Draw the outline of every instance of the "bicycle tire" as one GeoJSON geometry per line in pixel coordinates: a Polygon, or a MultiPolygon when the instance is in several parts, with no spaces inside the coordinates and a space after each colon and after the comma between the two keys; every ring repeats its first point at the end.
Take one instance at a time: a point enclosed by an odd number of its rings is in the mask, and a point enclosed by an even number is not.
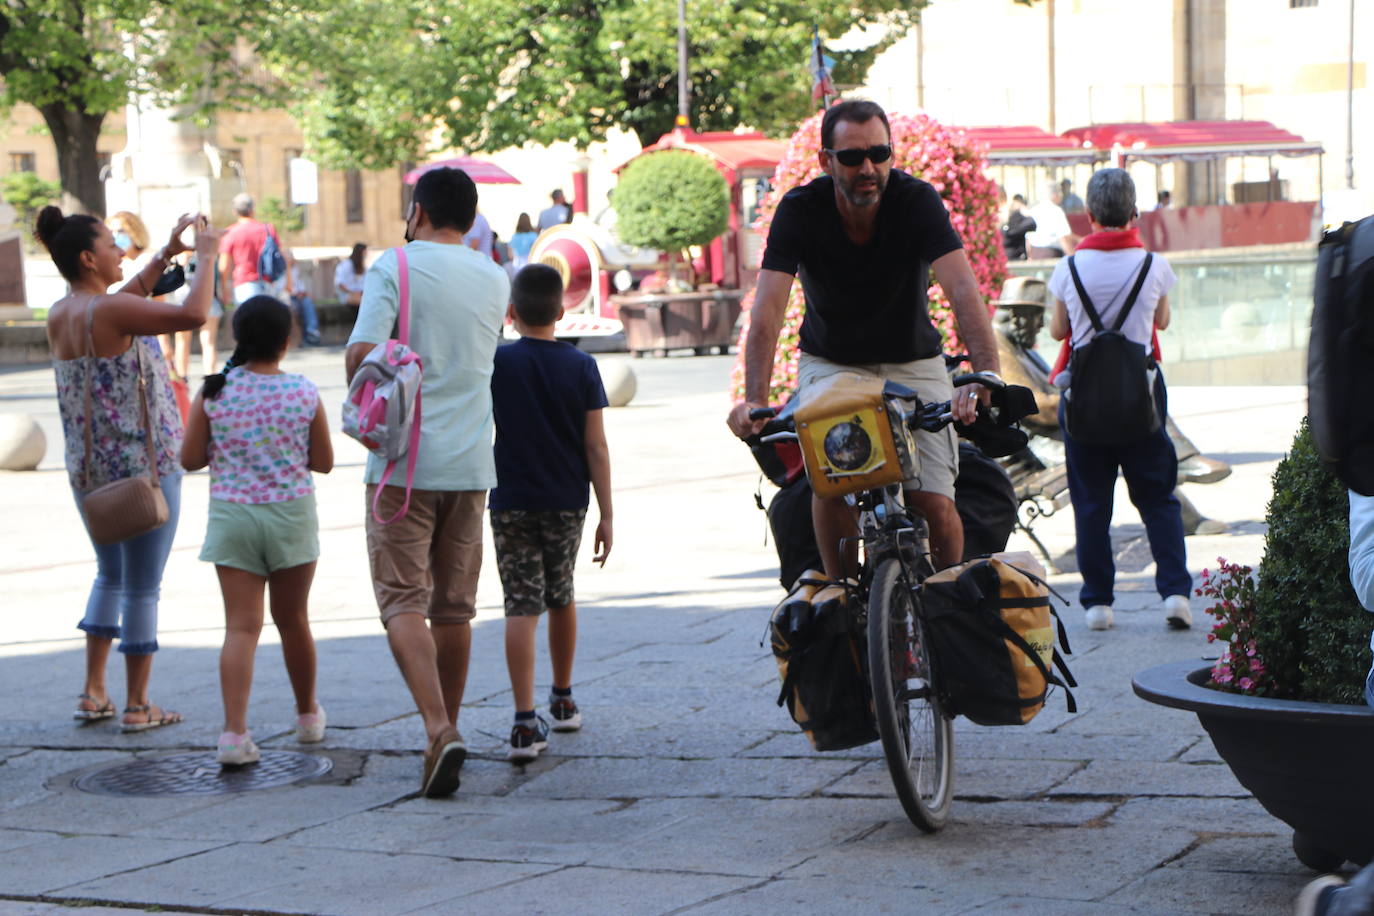
{"type": "Polygon", "coordinates": [[[868,614],[868,654],[876,723],[894,787],[908,818],[924,832],[936,832],[947,822],[953,796],[953,727],[934,689],[930,655],[921,617],[916,611],[916,596],[904,585],[902,564],[895,556],[881,560],[871,581],[868,614]]]}

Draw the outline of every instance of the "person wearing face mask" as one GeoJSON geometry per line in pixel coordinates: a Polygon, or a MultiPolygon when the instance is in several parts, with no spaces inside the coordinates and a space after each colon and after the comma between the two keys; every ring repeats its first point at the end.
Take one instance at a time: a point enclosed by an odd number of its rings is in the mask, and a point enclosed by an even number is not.
{"type": "MultiPolygon", "coordinates": [[[[998,353],[989,315],[963,247],[936,188],[892,166],[891,136],[885,111],[872,101],[849,100],[829,108],[822,119],[819,164],[825,175],[788,192],[780,202],[770,228],[745,345],[745,400],[734,406],[726,422],[741,439],[759,431],[764,422],[749,419],[749,411],[767,403],[777,343],[794,277],[799,277],[807,306],[800,332],[799,391],[841,372],[875,376],[911,387],[924,402],[951,400],[951,385],[941,351],[941,336],[926,310],[931,270],[953,307],[960,338],[976,371],[997,371],[998,353]]],[[[938,433],[915,432],[921,457],[920,478],[906,481],[906,502],[927,517],[937,566],[943,568],[963,559],[963,528],[953,500],[958,464],[956,433],[952,425],[938,433]]],[[[826,574],[833,579],[854,574],[858,517],[842,498],[816,499],[812,506],[817,541],[826,574]],[[851,538],[842,556],[841,541],[851,538]]],[[[951,407],[958,423],[972,423],[978,403],[987,403],[989,392],[977,384],[961,387],[951,407]]]]}
{"type": "Polygon", "coordinates": [[[420,176],[406,218],[404,269],[394,248],[383,253],[366,273],[362,299],[344,358],[349,382],[370,352],[392,338],[399,314],[400,270],[408,272],[410,343],[425,362],[420,393],[420,431],[413,473],[397,474],[386,487],[380,484],[386,462],[370,453],[365,476],[367,487],[365,530],[375,595],[392,653],[421,715],[426,735],[420,792],[429,798],[455,792],[467,749],[456,727],[467,673],[482,545],[485,492],[496,484],[491,383],[495,354],[510,294],[510,279],[491,257],[467,247],[462,240],[473,224],[477,205],[477,187],[463,170],[439,167],[420,176]],[[377,518],[395,518],[382,525],[377,518]]]}

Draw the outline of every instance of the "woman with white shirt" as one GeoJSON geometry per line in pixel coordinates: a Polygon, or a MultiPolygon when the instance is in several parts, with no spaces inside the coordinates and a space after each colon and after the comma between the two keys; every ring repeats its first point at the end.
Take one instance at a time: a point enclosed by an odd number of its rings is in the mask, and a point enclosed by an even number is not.
{"type": "MultiPolygon", "coordinates": [[[[1188,570],[1180,505],[1173,492],[1177,482],[1177,456],[1164,424],[1138,441],[1119,446],[1093,445],[1073,440],[1064,422],[1064,403],[1061,399],[1060,418],[1076,532],[1076,554],[1084,585],[1079,596],[1090,629],[1105,630],[1113,625],[1114,556],[1110,536],[1114,491],[1118,470],[1125,477],[1131,500],[1140,513],[1156,564],[1155,582],[1169,627],[1182,630],[1191,626],[1189,599],[1193,580],[1188,570]]],[[[1074,256],[1057,263],[1048,286],[1056,301],[1048,328],[1055,339],[1070,337],[1076,351],[1096,336],[1069,269],[1076,266],[1082,287],[1100,315],[1102,326],[1111,327],[1126,303],[1142,269],[1149,269],[1120,333],[1147,351],[1154,349],[1154,330],[1167,328],[1171,315],[1167,295],[1177,280],[1166,260],[1156,254],[1146,266],[1146,253],[1132,221],[1138,216],[1134,183],[1126,171],[1114,168],[1097,170],[1087,186],[1087,205],[1093,232],[1076,245],[1074,256]]],[[[1162,373],[1156,375],[1155,397],[1161,419],[1168,411],[1162,373]]]]}
{"type": "Polygon", "coordinates": [[[368,247],[363,243],[357,243],[353,246],[350,256],[339,263],[336,268],[334,282],[341,304],[356,306],[360,304],[362,296],[366,271],[363,260],[368,247]]]}

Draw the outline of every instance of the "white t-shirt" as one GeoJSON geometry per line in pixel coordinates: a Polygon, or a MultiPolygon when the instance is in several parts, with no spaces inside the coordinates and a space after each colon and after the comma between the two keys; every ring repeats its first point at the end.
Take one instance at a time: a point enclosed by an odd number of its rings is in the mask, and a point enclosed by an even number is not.
{"type": "Polygon", "coordinates": [[[537,229],[541,232],[549,228],[569,222],[569,208],[567,204],[554,204],[540,212],[537,222],[537,229]]]}
{"type": "Polygon", "coordinates": [[[1037,203],[1028,210],[1028,215],[1036,221],[1036,228],[1028,233],[1025,238],[1027,245],[1044,248],[1058,248],[1062,246],[1062,238],[1071,235],[1072,231],[1065,214],[1061,207],[1048,200],[1044,200],[1037,203]]]}
{"type": "MultiPolygon", "coordinates": [[[[405,245],[410,273],[410,343],[423,359],[421,434],[413,487],[449,491],[491,489],[496,483],[493,453],[493,418],[490,386],[493,361],[509,299],[510,282],[505,272],[490,258],[464,246],[416,240],[405,245]]],[[[390,338],[398,315],[397,260],[393,249],[385,252],[367,272],[359,312],[348,342],[381,344],[390,338]]],[[[386,464],[381,459],[369,453],[365,482],[378,483],[386,464]]],[[[405,485],[403,468],[393,473],[391,485],[405,485]]]]}
{"type": "Polygon", "coordinates": [[[476,244],[475,250],[485,255],[489,258],[492,256],[493,242],[493,233],[486,218],[480,212],[475,215],[474,223],[471,228],[465,235],[463,240],[465,245],[473,248],[474,240],[476,244]]]}
{"type": "Polygon", "coordinates": [[[336,288],[350,292],[361,292],[364,288],[364,280],[367,272],[366,267],[361,275],[355,271],[352,261],[346,258],[339,262],[335,269],[334,280],[336,288]]]}
{"type": "MultiPolygon", "coordinates": [[[[1105,327],[1112,326],[1134,285],[1146,253],[1141,247],[1107,251],[1094,249],[1078,250],[1072,256],[1084,287],[1105,327]]],[[[1166,259],[1155,253],[1149,274],[1122,330],[1127,338],[1148,348],[1152,338],[1155,310],[1160,298],[1168,294],[1176,282],[1176,277],[1166,259]]],[[[1082,305],[1069,270],[1069,261],[1066,257],[1057,263],[1048,284],[1049,291],[1057,299],[1065,302],[1071,327],[1073,348],[1080,348],[1096,334],[1082,305]]]]}

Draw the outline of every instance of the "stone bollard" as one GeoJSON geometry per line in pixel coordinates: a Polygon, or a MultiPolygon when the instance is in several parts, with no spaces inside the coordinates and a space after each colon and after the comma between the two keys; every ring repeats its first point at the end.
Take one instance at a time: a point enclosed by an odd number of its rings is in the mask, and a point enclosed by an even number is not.
{"type": "Polygon", "coordinates": [[[636,393],[637,383],[635,374],[628,361],[616,360],[601,364],[601,374],[609,405],[613,407],[623,407],[630,403],[636,393]]]}
{"type": "Polygon", "coordinates": [[[34,470],[43,459],[46,449],[46,438],[40,426],[32,417],[22,414],[0,414],[0,470],[21,471],[34,470]]]}

